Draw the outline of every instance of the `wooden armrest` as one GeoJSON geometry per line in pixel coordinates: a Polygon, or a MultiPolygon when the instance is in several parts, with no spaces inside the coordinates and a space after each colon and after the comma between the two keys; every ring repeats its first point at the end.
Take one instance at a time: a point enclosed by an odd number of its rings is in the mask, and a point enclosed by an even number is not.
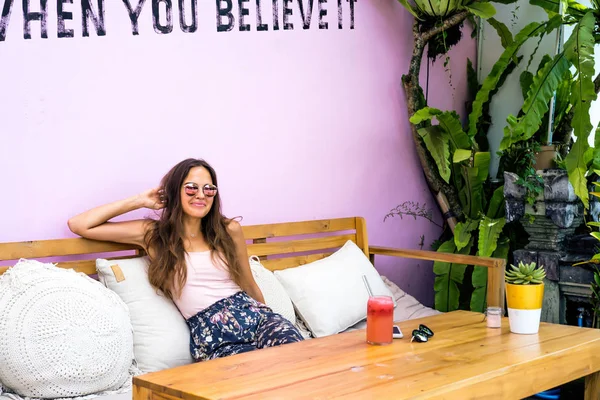
{"type": "Polygon", "coordinates": [[[479,266],[489,268],[487,283],[487,305],[504,308],[504,277],[506,264],[506,260],[498,258],[483,257],[430,251],[401,249],[373,246],[369,246],[370,257],[372,262],[375,255],[394,256],[408,258],[455,263],[479,266]]]}
{"type": "Polygon", "coordinates": [[[447,262],[471,265],[487,267],[489,268],[504,267],[506,262],[504,259],[466,255],[420,250],[413,250],[384,247],[374,246],[369,246],[369,251],[371,255],[378,255],[393,256],[416,259],[447,262]]]}

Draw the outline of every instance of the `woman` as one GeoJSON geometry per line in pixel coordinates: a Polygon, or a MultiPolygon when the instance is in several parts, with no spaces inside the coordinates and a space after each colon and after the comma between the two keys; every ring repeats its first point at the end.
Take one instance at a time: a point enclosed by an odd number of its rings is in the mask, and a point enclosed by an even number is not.
{"type": "Polygon", "coordinates": [[[151,284],[174,302],[186,320],[191,332],[190,351],[194,360],[201,361],[302,340],[302,336],[290,322],[264,305],[264,298],[251,273],[244,236],[239,223],[222,215],[215,171],[206,161],[197,159],[186,159],[173,167],[161,181],[160,187],[146,191],[136,196],[97,207],[72,218],[67,222],[71,231],[85,238],[134,244],[143,247],[149,256],[148,276],[151,284]],[[107,222],[112,218],[143,207],[162,211],[158,220],[149,219],[120,222],[107,222]]]}

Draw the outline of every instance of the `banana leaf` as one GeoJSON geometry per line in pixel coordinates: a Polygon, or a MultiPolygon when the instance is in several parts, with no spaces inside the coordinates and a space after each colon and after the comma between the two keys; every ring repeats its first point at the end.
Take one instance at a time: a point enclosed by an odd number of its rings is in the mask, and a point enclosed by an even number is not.
{"type": "Polygon", "coordinates": [[[473,2],[465,6],[463,6],[473,14],[483,19],[487,19],[492,17],[496,14],[496,10],[494,6],[487,2],[482,2],[476,1],[478,2],[473,2]]]}
{"type": "Polygon", "coordinates": [[[398,0],[414,17],[420,20],[422,20],[421,19],[415,10],[410,4],[407,0],[398,0]]]}
{"type": "Polygon", "coordinates": [[[465,208],[467,216],[473,219],[477,219],[484,208],[485,197],[483,184],[487,179],[489,172],[489,166],[491,157],[489,152],[477,152],[474,156],[473,167],[465,167],[464,169],[463,176],[465,180],[465,194],[468,200],[467,207],[465,208]]]}
{"type": "Polygon", "coordinates": [[[533,82],[533,76],[535,76],[531,72],[526,70],[521,73],[520,78],[520,83],[523,99],[527,98],[527,93],[533,82]]]}
{"type": "MultiPolygon", "coordinates": [[[[597,174],[598,175],[600,175],[600,122],[595,131],[594,144],[594,150],[592,164],[591,168],[593,172],[597,174]]],[[[592,192],[592,194],[596,193],[597,192],[592,192]]]]}
{"type": "Polygon", "coordinates": [[[449,141],[445,131],[436,125],[418,129],[417,131],[425,144],[425,145],[435,162],[441,177],[449,184],[451,171],[450,168],[450,152],[448,143],[449,141]]]}
{"type": "Polygon", "coordinates": [[[509,29],[507,28],[505,24],[499,21],[494,18],[489,18],[487,21],[496,31],[500,38],[502,47],[505,49],[509,46],[514,42],[513,36],[509,29]]]}
{"type": "Polygon", "coordinates": [[[496,249],[498,239],[506,222],[505,218],[492,219],[486,216],[484,217],[479,226],[478,255],[484,257],[490,257],[496,249]]]}
{"type": "Polygon", "coordinates": [[[470,218],[476,219],[483,208],[483,182],[480,181],[478,177],[479,173],[479,169],[475,167],[464,167],[464,171],[463,174],[465,182],[464,192],[467,199],[467,206],[465,209],[466,215],[470,218]]]}
{"type": "Polygon", "coordinates": [[[470,158],[472,154],[471,150],[460,149],[456,149],[453,155],[453,163],[459,163],[466,160],[470,159],[470,158]]]}
{"type": "Polygon", "coordinates": [[[504,72],[517,54],[521,47],[529,38],[538,36],[546,32],[546,23],[533,22],[524,27],[515,37],[513,43],[505,49],[500,57],[482,83],[481,89],[478,92],[472,106],[472,110],[469,116],[469,128],[467,133],[470,138],[476,137],[479,121],[482,116],[484,107],[490,100],[491,94],[496,88],[504,72]]]}
{"type": "MultiPolygon", "coordinates": [[[[572,16],[578,20],[582,18],[586,13],[589,9],[581,4],[572,0],[567,1],[568,7],[565,11],[567,15],[572,16]]],[[[543,8],[547,11],[553,15],[559,13],[559,6],[562,0],[530,0],[530,4],[538,6],[543,8]]]]}
{"type": "Polygon", "coordinates": [[[454,232],[454,240],[456,248],[459,251],[465,247],[472,242],[472,231],[478,228],[479,224],[479,220],[475,220],[467,218],[467,220],[463,222],[459,222],[456,226],[454,232]]]}
{"type": "MultiPolygon", "coordinates": [[[[471,300],[470,307],[471,311],[480,312],[484,312],[486,307],[488,268],[484,267],[475,266],[472,275],[472,283],[474,290],[471,296],[471,300]]],[[[492,255],[493,257],[507,259],[510,246],[509,238],[503,238],[497,241],[496,249],[492,255]]]]}
{"type": "Polygon", "coordinates": [[[454,111],[441,111],[441,110],[429,107],[424,107],[413,114],[410,120],[411,123],[416,124],[422,123],[424,121],[436,118],[440,126],[447,134],[454,149],[471,149],[472,142],[471,141],[462,128],[459,115],[454,111]]]}
{"type": "Polygon", "coordinates": [[[489,218],[494,219],[502,217],[505,215],[505,206],[504,195],[503,191],[504,187],[502,186],[495,190],[491,198],[486,215],[489,218]]]}
{"type": "Polygon", "coordinates": [[[542,119],[549,109],[548,105],[556,90],[569,68],[569,62],[563,53],[558,53],[551,62],[546,64],[536,75],[528,92],[522,108],[522,116],[515,120],[507,118],[508,127],[510,134],[503,137],[500,146],[501,151],[506,150],[514,143],[530,139],[538,130],[542,122],[542,119]]]}
{"type": "Polygon", "coordinates": [[[574,188],[575,193],[582,201],[586,209],[589,208],[589,198],[587,188],[587,181],[585,177],[587,170],[587,165],[584,156],[589,146],[587,139],[593,128],[590,117],[590,103],[596,99],[596,93],[594,87],[594,38],[593,34],[595,23],[594,12],[588,12],[574,29],[571,35],[565,44],[564,51],[566,57],[575,66],[577,73],[571,87],[571,101],[573,109],[573,118],[571,124],[573,128],[573,132],[577,140],[565,160],[570,181],[574,188]]]}
{"type": "Polygon", "coordinates": [[[564,116],[570,111],[571,107],[570,97],[571,89],[572,76],[571,71],[568,71],[557,89],[555,99],[555,107],[554,111],[555,115],[553,121],[553,125],[558,128],[564,116]]]}
{"type": "MultiPolygon", "coordinates": [[[[435,298],[434,296],[435,307],[438,311],[447,312],[457,310],[459,306],[459,298],[460,294],[459,287],[463,282],[466,264],[456,264],[434,261],[433,270],[436,276],[434,283],[435,298]]],[[[472,246],[472,241],[460,251],[457,251],[453,238],[442,244],[438,250],[438,252],[469,254],[472,246]]]]}

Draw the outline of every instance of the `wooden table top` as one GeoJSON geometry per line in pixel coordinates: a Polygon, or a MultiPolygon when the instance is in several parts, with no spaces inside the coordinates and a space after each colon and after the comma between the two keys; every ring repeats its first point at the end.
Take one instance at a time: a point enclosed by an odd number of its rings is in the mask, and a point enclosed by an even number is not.
{"type": "Polygon", "coordinates": [[[134,378],[134,386],[151,390],[159,399],[161,394],[190,400],[209,399],[321,399],[325,398],[396,399],[454,398],[458,399],[491,398],[519,399],[596,372],[600,370],[600,330],[542,323],[538,335],[517,335],[509,332],[508,319],[504,318],[501,329],[487,329],[482,314],[462,310],[425,318],[398,323],[405,336],[386,346],[372,346],[365,343],[365,330],[345,333],[256,351],[142,375],[134,378]],[[410,342],[411,332],[422,322],[434,331],[435,335],[428,343],[410,342]]]}

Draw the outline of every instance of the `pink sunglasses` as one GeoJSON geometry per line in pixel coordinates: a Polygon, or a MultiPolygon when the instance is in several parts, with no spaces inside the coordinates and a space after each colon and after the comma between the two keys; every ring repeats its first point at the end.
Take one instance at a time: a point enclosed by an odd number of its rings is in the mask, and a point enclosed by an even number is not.
{"type": "MultiPolygon", "coordinates": [[[[212,197],[216,196],[218,190],[217,186],[209,184],[205,184],[202,188],[203,194],[207,197],[212,197]]],[[[191,182],[184,185],[184,190],[187,196],[193,196],[197,195],[199,188],[197,184],[191,182]]]]}

